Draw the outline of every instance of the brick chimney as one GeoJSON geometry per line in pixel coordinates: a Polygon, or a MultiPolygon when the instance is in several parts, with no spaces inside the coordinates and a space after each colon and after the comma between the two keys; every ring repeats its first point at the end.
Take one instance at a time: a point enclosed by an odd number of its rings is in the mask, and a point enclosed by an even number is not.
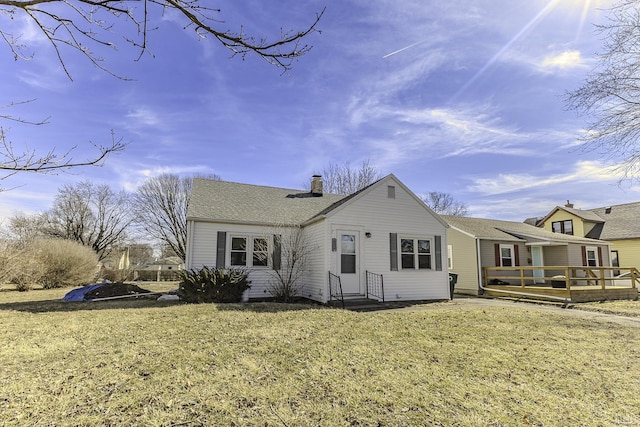
{"type": "Polygon", "coordinates": [[[320,197],[323,195],[323,183],[321,175],[313,175],[311,183],[311,193],[313,196],[320,197]]]}

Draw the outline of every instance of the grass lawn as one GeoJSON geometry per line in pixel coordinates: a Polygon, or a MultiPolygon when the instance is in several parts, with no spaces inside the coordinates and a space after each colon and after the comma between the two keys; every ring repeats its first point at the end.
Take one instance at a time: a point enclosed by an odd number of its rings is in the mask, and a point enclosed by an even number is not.
{"type": "Polygon", "coordinates": [[[640,317],[640,301],[619,300],[621,301],[606,301],[575,304],[574,308],[583,310],[603,312],[635,317],[640,317]]]}
{"type": "Polygon", "coordinates": [[[68,290],[0,291],[0,425],[90,425],[194,426],[205,425],[313,426],[376,425],[605,426],[640,425],[640,328],[537,311],[497,307],[459,309],[441,302],[436,310],[357,313],[308,305],[249,304],[223,305],[127,300],[86,303],[64,303],[56,301],[68,290]]]}

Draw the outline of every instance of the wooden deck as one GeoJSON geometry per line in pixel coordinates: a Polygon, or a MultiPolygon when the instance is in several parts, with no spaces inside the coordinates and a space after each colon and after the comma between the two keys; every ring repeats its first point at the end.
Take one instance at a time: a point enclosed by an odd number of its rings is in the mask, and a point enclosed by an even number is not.
{"type": "Polygon", "coordinates": [[[494,296],[524,297],[534,299],[571,302],[582,302],[612,300],[638,300],[638,285],[640,281],[640,272],[634,268],[550,266],[538,267],[483,267],[485,293],[494,296]],[[617,274],[629,272],[628,278],[617,278],[617,274]]]}

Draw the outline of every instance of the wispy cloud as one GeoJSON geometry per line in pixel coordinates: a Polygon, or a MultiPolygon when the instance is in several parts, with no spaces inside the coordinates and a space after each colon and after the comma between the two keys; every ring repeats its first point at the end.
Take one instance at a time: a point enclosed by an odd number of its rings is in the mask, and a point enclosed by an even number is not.
{"type": "Polygon", "coordinates": [[[584,183],[607,182],[616,183],[622,176],[615,166],[607,166],[598,161],[580,161],[575,164],[573,170],[563,174],[557,174],[549,176],[538,176],[531,174],[500,174],[495,177],[474,179],[474,183],[468,187],[468,191],[480,193],[484,195],[494,195],[525,191],[537,188],[544,188],[562,184],[573,183],[573,184],[584,183]]]}
{"type": "Polygon", "coordinates": [[[130,120],[127,124],[131,127],[156,126],[161,123],[158,113],[154,111],[147,107],[138,107],[126,114],[126,118],[130,120]]]}
{"type": "Polygon", "coordinates": [[[497,112],[489,105],[469,105],[458,108],[394,109],[389,106],[373,104],[368,106],[368,110],[357,113],[375,122],[379,132],[379,137],[368,141],[369,146],[377,153],[377,158],[384,158],[386,163],[395,164],[424,157],[432,158],[442,158],[480,154],[494,154],[522,156],[527,155],[536,155],[540,148],[529,141],[539,137],[521,131],[515,127],[502,122],[497,112]]]}
{"type": "Polygon", "coordinates": [[[173,174],[183,176],[191,176],[199,174],[213,174],[217,172],[206,165],[181,165],[175,164],[170,166],[162,165],[157,166],[145,164],[139,164],[132,168],[130,164],[121,164],[116,166],[112,164],[114,172],[119,176],[120,185],[126,190],[130,192],[134,191],[147,179],[155,177],[164,174],[173,174]]]}

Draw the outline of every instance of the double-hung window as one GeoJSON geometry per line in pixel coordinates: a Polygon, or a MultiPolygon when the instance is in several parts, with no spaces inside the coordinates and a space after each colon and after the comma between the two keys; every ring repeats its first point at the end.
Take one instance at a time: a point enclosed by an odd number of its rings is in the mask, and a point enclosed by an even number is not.
{"type": "Polygon", "coordinates": [[[402,269],[432,269],[432,244],[430,239],[410,238],[400,238],[401,265],[402,269]]]}
{"type": "Polygon", "coordinates": [[[552,222],[552,231],[556,233],[560,233],[569,235],[573,235],[574,234],[573,229],[573,224],[572,220],[566,220],[562,221],[558,221],[552,222]]]}
{"type": "Polygon", "coordinates": [[[586,250],[586,265],[592,267],[598,267],[598,261],[597,248],[595,247],[587,247],[586,250]]]}
{"type": "Polygon", "coordinates": [[[237,267],[243,266],[246,267],[264,267],[268,266],[268,239],[264,237],[248,236],[231,236],[230,253],[230,265],[237,267]]]}
{"type": "Polygon", "coordinates": [[[507,267],[514,266],[514,245],[505,245],[501,244],[499,248],[500,252],[500,266],[507,267]]]}

